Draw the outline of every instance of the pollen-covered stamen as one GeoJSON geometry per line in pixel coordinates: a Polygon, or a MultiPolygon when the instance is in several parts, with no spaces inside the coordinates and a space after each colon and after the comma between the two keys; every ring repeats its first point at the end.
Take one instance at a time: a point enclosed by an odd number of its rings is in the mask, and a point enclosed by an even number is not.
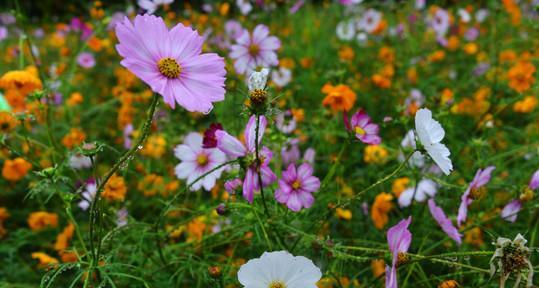
{"type": "Polygon", "coordinates": [[[366,133],[366,132],[362,127],[358,126],[356,126],[354,130],[356,134],[363,135],[367,134],[366,133]]]}
{"type": "Polygon", "coordinates": [[[201,166],[206,166],[204,165],[208,164],[209,160],[207,155],[202,153],[197,156],[197,163],[201,166]]]}
{"type": "Polygon", "coordinates": [[[181,68],[177,61],[174,59],[169,57],[165,57],[165,58],[160,59],[157,64],[159,72],[166,77],[171,79],[176,78],[178,78],[181,72],[181,68]]]}
{"type": "Polygon", "coordinates": [[[397,266],[407,263],[409,261],[409,257],[406,253],[402,252],[398,252],[397,262],[397,266]]]}
{"type": "Polygon", "coordinates": [[[301,184],[299,180],[295,180],[292,184],[293,185],[291,185],[294,190],[298,190],[301,186],[301,184]]]}
{"type": "Polygon", "coordinates": [[[259,105],[265,103],[267,98],[267,93],[265,90],[261,89],[255,89],[249,92],[251,93],[249,94],[251,102],[256,105],[259,105]]]}
{"type": "Polygon", "coordinates": [[[287,286],[281,281],[273,281],[269,284],[268,288],[286,288],[287,286]]]}
{"type": "Polygon", "coordinates": [[[249,54],[253,57],[259,56],[258,55],[260,51],[260,47],[259,46],[255,44],[251,44],[248,49],[249,54]]]}

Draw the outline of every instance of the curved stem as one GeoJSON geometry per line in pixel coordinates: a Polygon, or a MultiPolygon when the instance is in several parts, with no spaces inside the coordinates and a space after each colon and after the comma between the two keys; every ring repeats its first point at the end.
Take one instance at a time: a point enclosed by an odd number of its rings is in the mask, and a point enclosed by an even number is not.
{"type": "Polygon", "coordinates": [[[153,118],[159,98],[158,94],[154,93],[150,106],[147,112],[147,117],[141,129],[141,134],[134,145],[129,150],[123,154],[113,166],[105,175],[97,187],[95,196],[92,202],[90,213],[90,247],[92,251],[93,258],[92,265],[96,266],[99,258],[100,240],[95,241],[94,236],[97,222],[101,217],[101,213],[98,208],[102,192],[105,186],[112,176],[126,163],[131,160],[134,154],[141,148],[138,147],[143,144],[150,132],[153,118]],[[98,248],[96,251],[94,242],[96,242],[98,248]]]}

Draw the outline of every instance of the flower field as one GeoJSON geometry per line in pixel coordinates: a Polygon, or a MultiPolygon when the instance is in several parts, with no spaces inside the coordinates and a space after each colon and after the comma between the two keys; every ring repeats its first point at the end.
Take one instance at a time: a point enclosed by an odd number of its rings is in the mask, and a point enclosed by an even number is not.
{"type": "Polygon", "coordinates": [[[538,287],[539,263],[539,141],[538,74],[539,56],[539,1],[533,0],[452,1],[284,0],[224,0],[52,1],[35,2],[12,0],[0,10],[0,287],[244,287],[248,288],[457,287],[538,287]]]}

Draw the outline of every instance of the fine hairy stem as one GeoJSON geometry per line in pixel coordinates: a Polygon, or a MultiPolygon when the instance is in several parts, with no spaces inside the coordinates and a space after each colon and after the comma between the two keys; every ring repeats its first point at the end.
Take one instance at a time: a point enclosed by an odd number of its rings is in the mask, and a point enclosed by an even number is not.
{"type": "Polygon", "coordinates": [[[162,251],[161,245],[161,241],[159,235],[159,229],[164,218],[171,206],[176,201],[179,196],[184,194],[194,185],[199,181],[203,179],[210,174],[229,165],[236,163],[239,160],[234,160],[228,161],[219,165],[198,177],[193,182],[188,185],[179,193],[175,194],[171,200],[167,202],[165,206],[162,210],[154,226],[154,231],[156,235],[156,244],[161,262],[166,266],[168,264],[166,260],[162,251]]]}
{"type": "Polygon", "coordinates": [[[270,217],[265,198],[263,187],[261,172],[262,161],[259,156],[259,137],[260,121],[260,117],[261,116],[257,115],[256,127],[255,132],[255,153],[257,169],[258,184],[259,184],[260,191],[265,213],[268,218],[270,217]]]}
{"type": "Polygon", "coordinates": [[[102,191],[109,180],[118,170],[134,157],[133,155],[138,151],[150,133],[153,118],[159,98],[158,94],[154,93],[150,106],[147,112],[147,117],[141,129],[141,134],[134,145],[129,150],[123,154],[109,171],[105,175],[97,187],[95,197],[92,202],[90,213],[90,247],[93,257],[92,265],[97,265],[99,254],[100,244],[99,235],[96,240],[94,238],[96,230],[96,225],[101,216],[102,212],[98,209],[101,198],[102,191]],[[95,247],[96,243],[98,246],[96,251],[95,247]]]}

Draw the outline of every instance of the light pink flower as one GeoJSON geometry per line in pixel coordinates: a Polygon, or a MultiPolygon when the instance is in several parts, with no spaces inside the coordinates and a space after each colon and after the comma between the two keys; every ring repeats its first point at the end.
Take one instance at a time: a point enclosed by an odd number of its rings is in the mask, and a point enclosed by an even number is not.
{"type": "Polygon", "coordinates": [[[440,207],[436,206],[434,199],[428,199],[428,205],[430,212],[432,216],[445,233],[459,245],[460,245],[462,241],[461,239],[462,235],[458,231],[458,230],[440,207]]]}
{"type": "Polygon", "coordinates": [[[278,202],[286,204],[289,209],[296,212],[300,211],[303,208],[310,208],[314,202],[314,197],[311,195],[320,188],[320,181],[317,177],[313,176],[313,167],[307,163],[304,163],[297,168],[293,163],[289,165],[286,171],[283,171],[282,178],[278,181],[279,187],[275,192],[275,197],[278,202]]]}
{"type": "Polygon", "coordinates": [[[77,62],[81,67],[86,68],[90,68],[94,67],[96,63],[93,54],[88,52],[81,52],[77,57],[77,62]]]}
{"type": "Polygon", "coordinates": [[[187,135],[184,140],[184,144],[176,146],[174,150],[174,155],[182,161],[182,162],[175,167],[175,174],[180,179],[187,179],[187,184],[192,185],[191,190],[196,191],[202,187],[209,192],[215,185],[216,181],[221,175],[224,168],[220,168],[209,174],[199,181],[194,183],[194,180],[214,169],[218,166],[226,162],[226,155],[218,149],[213,148],[209,149],[204,149],[202,146],[203,137],[198,133],[192,132],[187,135]]]}
{"type": "Polygon", "coordinates": [[[519,199],[515,199],[507,204],[503,209],[501,212],[501,218],[509,222],[513,223],[516,221],[518,214],[522,207],[522,203],[519,199]]]}
{"type": "Polygon", "coordinates": [[[272,67],[278,65],[279,63],[276,51],[280,48],[281,44],[280,40],[277,37],[269,35],[269,29],[266,25],[260,24],[255,27],[255,28],[251,34],[246,30],[244,30],[240,37],[236,40],[236,44],[231,46],[230,57],[235,60],[234,66],[237,73],[242,74],[249,74],[258,67],[272,67]]]}
{"type": "Polygon", "coordinates": [[[386,265],[386,281],[385,288],[397,288],[397,272],[396,274],[397,262],[399,257],[399,253],[406,253],[408,250],[412,240],[412,235],[408,228],[411,222],[412,218],[411,216],[406,219],[401,220],[398,224],[388,229],[387,236],[389,248],[392,254],[392,264],[391,268],[386,265]]]}
{"type": "Polygon", "coordinates": [[[147,14],[145,15],[137,15],[133,23],[126,17],[123,22],[116,24],[116,34],[120,42],[116,47],[119,54],[124,58],[120,63],[150,86],[153,91],[162,95],[165,101],[173,110],[177,103],[189,111],[209,113],[213,107],[212,102],[223,101],[225,93],[224,84],[226,73],[224,59],[213,53],[200,54],[204,39],[195,31],[179,23],[169,31],[162,18],[147,14]]]}
{"type": "Polygon", "coordinates": [[[473,200],[470,196],[471,190],[479,189],[490,181],[492,171],[497,167],[494,166],[489,166],[483,170],[479,169],[476,173],[472,181],[464,193],[461,198],[461,203],[459,207],[457,219],[458,226],[460,227],[467,217],[468,207],[472,202],[473,200]]]}

